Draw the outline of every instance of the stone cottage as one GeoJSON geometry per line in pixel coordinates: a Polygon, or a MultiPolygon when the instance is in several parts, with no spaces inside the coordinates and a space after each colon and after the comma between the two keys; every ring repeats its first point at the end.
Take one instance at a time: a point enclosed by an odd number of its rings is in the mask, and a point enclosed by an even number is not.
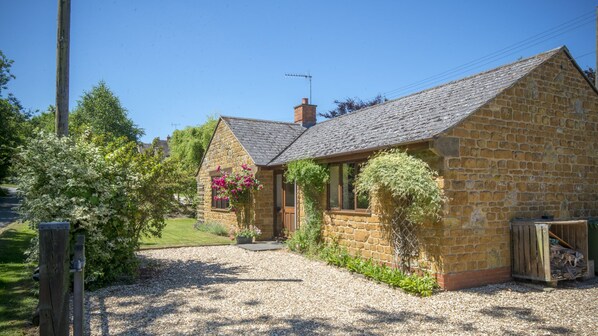
{"type": "Polygon", "coordinates": [[[198,220],[234,224],[235,216],[226,209],[227,203],[212,198],[210,185],[218,167],[236,170],[244,163],[253,167],[265,187],[253,197],[255,224],[263,230],[262,240],[294,231],[300,224],[302,215],[300,193],[294,185],[285,183],[283,176],[286,163],[303,158],[313,158],[330,168],[331,178],[327,193],[321,196],[325,206],[324,236],[336,240],[354,253],[383,262],[392,262],[393,256],[389,242],[383,233],[378,216],[370,210],[369,200],[354,196],[352,183],[356,169],[373,153],[380,149],[398,147],[421,156],[439,173],[441,185],[448,199],[441,222],[423,229],[419,267],[435,274],[440,285],[449,290],[505,281],[511,278],[510,221],[515,218],[536,218],[547,215],[557,218],[598,216],[598,93],[564,46],[532,57],[323,122],[316,123],[316,107],[305,100],[294,109],[294,123],[227,117],[221,117],[197,175],[198,192],[202,199],[198,211],[198,220]]]}

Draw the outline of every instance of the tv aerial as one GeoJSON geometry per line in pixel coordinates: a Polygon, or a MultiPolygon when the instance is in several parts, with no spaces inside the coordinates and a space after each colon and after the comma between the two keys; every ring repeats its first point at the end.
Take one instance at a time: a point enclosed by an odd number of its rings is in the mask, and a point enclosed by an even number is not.
{"type": "Polygon", "coordinates": [[[284,75],[287,77],[297,77],[304,78],[309,80],[309,102],[312,103],[312,77],[309,73],[307,74],[290,74],[288,73],[284,75]]]}

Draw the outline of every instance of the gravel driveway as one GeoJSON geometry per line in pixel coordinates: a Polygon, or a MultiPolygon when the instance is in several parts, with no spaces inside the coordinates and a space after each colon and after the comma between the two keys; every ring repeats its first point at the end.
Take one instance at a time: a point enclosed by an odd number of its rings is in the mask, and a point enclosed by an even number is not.
{"type": "Polygon", "coordinates": [[[576,285],[576,288],[561,288],[548,292],[510,283],[454,292],[441,292],[429,298],[415,297],[365,279],[343,270],[284,251],[264,252],[249,252],[233,246],[218,246],[145,251],[140,253],[143,262],[156,265],[154,273],[134,285],[108,287],[88,294],[88,332],[94,335],[181,335],[222,334],[227,335],[270,334],[274,335],[297,334],[387,335],[394,334],[513,334],[594,334],[598,328],[598,281],[594,280],[576,285]]]}

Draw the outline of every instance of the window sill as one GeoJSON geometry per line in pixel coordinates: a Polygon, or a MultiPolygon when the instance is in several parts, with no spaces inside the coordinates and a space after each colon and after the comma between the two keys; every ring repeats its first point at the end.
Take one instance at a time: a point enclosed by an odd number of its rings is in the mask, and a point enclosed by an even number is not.
{"type": "Polygon", "coordinates": [[[211,207],[211,211],[220,212],[226,213],[230,213],[232,211],[228,209],[212,208],[211,207]]]}
{"type": "Polygon", "coordinates": [[[360,211],[350,210],[326,210],[326,214],[335,215],[341,215],[360,216],[370,216],[372,215],[371,211],[367,210],[360,211]]]}

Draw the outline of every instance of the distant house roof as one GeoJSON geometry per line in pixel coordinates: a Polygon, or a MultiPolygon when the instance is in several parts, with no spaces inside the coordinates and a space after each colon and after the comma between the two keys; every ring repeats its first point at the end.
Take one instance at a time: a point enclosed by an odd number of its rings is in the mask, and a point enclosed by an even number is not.
{"type": "MultiPolygon", "coordinates": [[[[169,150],[168,140],[162,140],[158,138],[157,141],[158,141],[157,145],[162,148],[164,156],[169,158],[170,154],[170,148],[169,150]]],[[[152,144],[153,143],[140,143],[138,146],[138,151],[141,153],[151,148],[152,144]]]]}
{"type": "Polygon", "coordinates": [[[230,117],[220,117],[229,127],[235,136],[250,156],[256,165],[266,165],[284,150],[306,130],[303,126],[293,123],[230,117]]]}
{"type": "Polygon", "coordinates": [[[561,47],[484,72],[354,112],[319,123],[307,129],[298,124],[228,117],[222,118],[227,124],[257,165],[277,166],[295,160],[305,158],[321,158],[357,152],[363,152],[376,149],[421,141],[429,140],[454,126],[529,73],[538,66],[559,52],[563,50],[570,56],[566,48],[561,47]]]}

